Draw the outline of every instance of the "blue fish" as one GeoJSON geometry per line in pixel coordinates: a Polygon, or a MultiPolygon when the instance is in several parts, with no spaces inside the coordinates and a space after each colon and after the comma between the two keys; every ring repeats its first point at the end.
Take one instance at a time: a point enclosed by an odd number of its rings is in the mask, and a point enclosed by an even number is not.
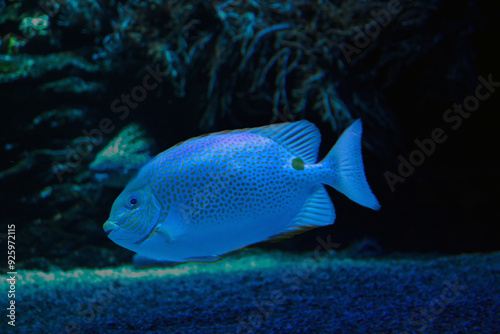
{"type": "Polygon", "coordinates": [[[143,264],[145,260],[178,262],[197,261],[211,262],[219,260],[220,256],[256,243],[333,223],[335,219],[334,206],[324,186],[331,186],[355,202],[378,211],[380,205],[367,183],[362,159],[361,148],[362,120],[355,121],[341,136],[333,148],[323,160],[318,163],[317,158],[321,137],[316,125],[304,120],[298,122],[278,124],[255,128],[220,132],[190,139],[162,152],[143,166],[136,176],[116,199],[112,207],[109,219],[104,224],[103,229],[115,243],[137,253],[136,261],[143,264]]]}

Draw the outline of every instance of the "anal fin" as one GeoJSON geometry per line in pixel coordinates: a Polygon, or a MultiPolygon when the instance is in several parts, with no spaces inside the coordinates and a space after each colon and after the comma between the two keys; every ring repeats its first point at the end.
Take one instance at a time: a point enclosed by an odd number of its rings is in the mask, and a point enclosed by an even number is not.
{"type": "Polygon", "coordinates": [[[260,245],[269,242],[274,242],[289,238],[302,233],[308,230],[323,226],[325,226],[333,224],[336,216],[334,207],[328,194],[323,185],[319,185],[307,199],[298,215],[293,220],[291,225],[281,233],[274,235],[262,242],[257,243],[256,245],[260,245]]]}
{"type": "Polygon", "coordinates": [[[333,204],[326,190],[323,185],[319,185],[309,197],[304,204],[300,212],[293,221],[289,229],[297,229],[302,230],[305,228],[313,228],[333,224],[336,216],[333,204]]]}

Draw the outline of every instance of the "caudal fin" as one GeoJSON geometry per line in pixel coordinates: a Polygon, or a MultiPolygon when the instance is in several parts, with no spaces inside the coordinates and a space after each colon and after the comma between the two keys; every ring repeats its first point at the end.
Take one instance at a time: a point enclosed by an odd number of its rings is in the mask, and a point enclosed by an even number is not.
{"type": "Polygon", "coordinates": [[[326,183],[345,195],[352,200],[361,205],[376,210],[380,209],[380,204],[372,192],[368,184],[364,171],[361,148],[362,124],[359,118],[348,128],[343,133],[335,145],[322,162],[322,165],[333,172],[327,178],[326,183]]]}

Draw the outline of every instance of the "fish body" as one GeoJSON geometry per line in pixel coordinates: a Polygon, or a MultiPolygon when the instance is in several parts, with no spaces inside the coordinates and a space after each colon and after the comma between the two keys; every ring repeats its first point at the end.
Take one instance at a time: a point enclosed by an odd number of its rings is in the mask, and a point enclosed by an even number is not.
{"type": "Polygon", "coordinates": [[[323,184],[330,185],[361,205],[374,209],[381,207],[371,191],[365,177],[361,153],[361,121],[357,120],[347,129],[324,160],[317,162],[317,155],[321,137],[315,125],[307,121],[279,124],[256,128],[221,132],[191,139],[175,146],[159,154],[144,166],[118,197],[113,205],[109,219],[104,225],[104,230],[114,242],[137,253],[140,257],[160,261],[212,261],[229,252],[282,235],[296,233],[302,230],[332,224],[335,219],[335,209],[323,184]]]}

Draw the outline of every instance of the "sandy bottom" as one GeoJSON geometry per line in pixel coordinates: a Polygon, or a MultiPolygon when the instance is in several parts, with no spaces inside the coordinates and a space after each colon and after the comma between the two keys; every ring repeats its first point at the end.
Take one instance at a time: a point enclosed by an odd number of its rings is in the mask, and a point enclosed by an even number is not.
{"type": "MultiPolygon", "coordinates": [[[[15,332],[26,333],[286,333],[500,333],[500,253],[425,257],[396,256],[373,258],[349,258],[338,253],[322,251],[298,255],[276,251],[248,250],[211,264],[191,263],[169,268],[136,270],[131,266],[123,266],[104,270],[86,269],[47,272],[19,271],[15,284],[16,298],[15,332]]],[[[0,328],[0,333],[13,332],[5,314],[8,301],[1,304],[4,310],[0,328]]],[[[5,296],[11,286],[5,279],[0,284],[5,296]]]]}

